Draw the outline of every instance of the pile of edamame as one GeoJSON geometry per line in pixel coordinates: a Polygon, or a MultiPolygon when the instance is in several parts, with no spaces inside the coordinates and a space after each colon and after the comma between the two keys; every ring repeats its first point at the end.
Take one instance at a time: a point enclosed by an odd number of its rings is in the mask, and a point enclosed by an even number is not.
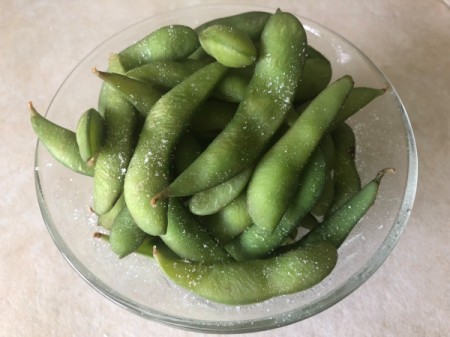
{"type": "Polygon", "coordinates": [[[278,9],[275,13],[248,12],[209,21],[196,28],[180,25],[162,27],[110,57],[107,71],[92,70],[103,81],[97,108],[90,107],[82,114],[74,131],[62,127],[41,116],[30,103],[32,125],[41,142],[56,159],[73,171],[93,177],[94,185],[92,210],[98,215],[98,223],[103,229],[94,234],[105,240],[120,259],[135,252],[154,257],[166,276],[175,283],[208,300],[233,305],[249,304],[304,290],[322,281],[335,267],[340,245],[375,201],[382,176],[393,169],[384,169],[363,187],[355,163],[355,135],[346,120],[386,91],[382,88],[356,87],[350,74],[331,82],[332,72],[330,61],[308,42],[304,27],[296,16],[278,9]]]}

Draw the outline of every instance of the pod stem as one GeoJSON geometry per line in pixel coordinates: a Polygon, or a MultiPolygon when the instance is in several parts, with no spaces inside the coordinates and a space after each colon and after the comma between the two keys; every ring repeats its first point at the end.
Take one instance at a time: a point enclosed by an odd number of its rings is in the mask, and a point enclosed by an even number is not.
{"type": "Polygon", "coordinates": [[[29,110],[31,111],[32,115],[36,115],[38,114],[31,101],[28,101],[27,105],[28,105],[29,110]]]}
{"type": "Polygon", "coordinates": [[[390,174],[394,174],[396,173],[396,169],[394,168],[387,168],[380,170],[377,175],[375,179],[376,182],[379,183],[380,183],[381,180],[386,173],[390,174]]]}
{"type": "Polygon", "coordinates": [[[150,200],[150,204],[154,207],[156,207],[158,202],[161,200],[163,200],[167,199],[170,195],[170,190],[171,189],[167,188],[158,193],[150,200]]]}
{"type": "Polygon", "coordinates": [[[92,73],[95,74],[95,75],[100,77],[100,71],[95,67],[92,68],[92,73]]]}
{"type": "Polygon", "coordinates": [[[101,239],[108,242],[109,240],[109,236],[110,235],[99,232],[95,232],[93,235],[94,239],[95,238],[101,239]]]}

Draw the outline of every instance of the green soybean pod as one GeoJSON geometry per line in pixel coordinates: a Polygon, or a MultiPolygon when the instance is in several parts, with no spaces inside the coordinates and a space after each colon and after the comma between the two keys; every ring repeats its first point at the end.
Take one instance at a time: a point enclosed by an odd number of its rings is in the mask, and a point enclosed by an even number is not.
{"type": "Polygon", "coordinates": [[[109,240],[111,250],[119,256],[120,259],[130,254],[136,250],[144,241],[147,236],[136,224],[129,211],[125,205],[121,210],[114,221],[110,231],[109,240]]]}
{"type": "Polygon", "coordinates": [[[361,189],[361,180],[356,165],[355,159],[356,143],[355,136],[351,127],[344,122],[332,132],[333,143],[335,144],[336,154],[336,163],[334,169],[333,181],[334,185],[334,196],[333,201],[328,212],[328,216],[331,214],[361,189]]]}
{"type": "Polygon", "coordinates": [[[332,203],[333,203],[335,191],[334,186],[332,171],[328,170],[323,191],[319,199],[314,207],[311,211],[313,215],[319,218],[323,218],[326,215],[330,208],[332,203]]]}
{"type": "Polygon", "coordinates": [[[223,208],[231,202],[243,191],[247,184],[253,171],[253,168],[248,168],[225,182],[193,195],[189,201],[189,208],[192,213],[198,215],[209,215],[217,212],[223,208]]]}
{"type": "Polygon", "coordinates": [[[324,187],[326,176],[328,172],[325,157],[322,150],[318,148],[310,160],[302,174],[296,193],[272,234],[255,225],[250,226],[241,234],[228,243],[225,248],[232,257],[239,261],[265,257],[282,244],[288,239],[290,234],[298,227],[299,223],[311,210],[317,202],[321,194],[324,187]]]}
{"type": "Polygon", "coordinates": [[[168,221],[167,230],[164,235],[160,235],[160,239],[176,254],[182,258],[191,261],[200,261],[206,263],[210,263],[229,259],[227,252],[221,247],[215,239],[211,237],[204,227],[198,222],[197,218],[190,213],[182,204],[178,198],[171,198],[168,203],[168,221]]]}
{"type": "Polygon", "coordinates": [[[335,195],[334,179],[333,178],[334,174],[334,170],[336,163],[337,157],[335,145],[330,133],[327,133],[320,142],[319,146],[322,150],[324,154],[327,165],[327,172],[322,193],[316,204],[311,212],[315,216],[319,218],[323,218],[329,210],[334,199],[335,195]]]}
{"type": "Polygon", "coordinates": [[[226,181],[253,164],[282,123],[291,106],[294,93],[302,71],[306,53],[306,34],[300,21],[293,15],[278,11],[268,20],[261,37],[261,52],[257,61],[254,74],[250,82],[244,99],[240,104],[236,113],[233,118],[227,126],[195,161],[164,190],[160,193],[159,197],[191,195],[226,181]]]}
{"type": "Polygon", "coordinates": [[[235,68],[242,68],[251,65],[256,61],[257,51],[253,42],[247,33],[234,27],[220,24],[216,24],[206,28],[199,33],[199,40],[201,45],[205,52],[222,64],[228,67],[235,68]]]}
{"type": "Polygon", "coordinates": [[[218,212],[201,218],[201,221],[212,235],[217,238],[222,245],[223,245],[241,233],[253,223],[248,212],[245,190],[232,201],[218,212]]]}
{"type": "Polygon", "coordinates": [[[31,115],[31,124],[35,133],[44,146],[54,158],[68,168],[76,172],[89,176],[94,176],[93,168],[88,166],[81,156],[80,154],[75,132],[65,128],[50,121],[38,113],[31,102],[28,103],[31,115]]]}
{"type": "Polygon", "coordinates": [[[125,178],[124,194],[127,205],[138,226],[147,233],[153,235],[160,235],[165,233],[167,226],[167,201],[162,201],[158,204],[149,202],[154,195],[168,184],[170,178],[173,152],[179,140],[188,128],[192,117],[200,106],[209,96],[215,85],[226,72],[227,68],[218,63],[212,63],[200,69],[163,96],[153,107],[147,116],[125,178]]]}
{"type": "Polygon", "coordinates": [[[199,43],[197,34],[192,28],[182,25],[168,25],[160,28],[152,32],[145,37],[129,46],[119,53],[120,59],[126,71],[149,62],[159,60],[173,60],[175,61],[185,59],[199,47],[199,43]]]}
{"type": "Polygon", "coordinates": [[[126,207],[125,200],[123,194],[122,194],[111,209],[106,213],[98,216],[98,225],[99,225],[106,229],[110,230],[115,219],[122,209],[122,208],[126,207]]]}
{"type": "MultiPolygon", "coordinates": [[[[153,249],[154,245],[158,245],[160,250],[164,250],[165,254],[169,255],[173,258],[179,258],[175,254],[171,252],[169,248],[165,246],[165,244],[157,237],[147,235],[142,242],[133,252],[134,253],[148,257],[153,257],[153,249]]],[[[100,239],[110,244],[110,235],[100,232],[95,232],[93,237],[100,239]]]]}
{"type": "Polygon", "coordinates": [[[366,106],[375,99],[385,93],[386,89],[382,89],[367,87],[356,87],[352,89],[352,90],[332,123],[331,130],[337,127],[357,112],[366,106]]]}
{"type": "Polygon", "coordinates": [[[122,74],[98,71],[97,69],[93,69],[94,74],[95,74],[104,81],[116,89],[116,91],[121,93],[125,99],[129,101],[143,117],[146,117],[151,108],[162,95],[162,92],[154,86],[149,83],[130,78],[122,74]]]}
{"type": "Polygon", "coordinates": [[[201,137],[214,137],[223,130],[233,117],[237,109],[237,105],[229,102],[224,102],[210,97],[206,102],[201,105],[192,120],[191,127],[192,132],[201,137]]]}
{"type": "Polygon", "coordinates": [[[320,93],[308,106],[292,126],[264,155],[257,165],[248,186],[248,203],[249,211],[255,225],[271,233],[275,229],[295,192],[301,172],[323,137],[337,112],[353,86],[353,79],[349,76],[344,76],[333,83],[320,93]]]}
{"type": "Polygon", "coordinates": [[[213,61],[197,61],[188,59],[180,61],[165,60],[161,60],[150,62],[139,67],[129,70],[126,74],[127,77],[150,83],[161,89],[166,91],[171,89],[196,71],[210,63],[213,61]]]}
{"type": "Polygon", "coordinates": [[[203,149],[203,147],[200,143],[192,133],[186,133],[179,142],[176,146],[174,151],[173,160],[176,171],[180,173],[186,169],[200,154],[203,149]]]}
{"type": "Polygon", "coordinates": [[[332,75],[332,68],[329,60],[319,52],[312,47],[308,45],[308,56],[305,63],[304,70],[300,79],[295,98],[295,102],[304,102],[312,99],[318,95],[323,89],[325,89],[330,82],[332,75]]]}
{"type": "Polygon", "coordinates": [[[96,109],[91,108],[84,112],[78,120],[76,131],[76,139],[82,159],[86,162],[88,166],[94,166],[96,158],[103,144],[105,135],[105,123],[103,118],[96,109]]]}
{"type": "Polygon", "coordinates": [[[216,88],[213,93],[213,96],[221,100],[228,102],[237,103],[241,102],[244,98],[248,85],[253,74],[246,69],[231,69],[228,73],[218,84],[216,88]]]}
{"type": "Polygon", "coordinates": [[[310,244],[316,242],[328,241],[337,248],[339,248],[356,225],[362,218],[374,203],[376,200],[381,180],[386,173],[392,173],[396,170],[389,168],[379,171],[376,177],[368,183],[358,192],[319,225],[290,247],[294,249],[300,246],[310,244]]]}
{"type": "MultiPolygon", "coordinates": [[[[101,95],[101,101],[103,105],[104,113],[106,138],[96,161],[94,177],[94,210],[98,215],[107,213],[113,206],[123,192],[124,179],[136,142],[138,126],[140,126],[139,119],[139,114],[131,103],[119,92],[113,87],[108,84],[102,88],[101,95]]],[[[110,56],[108,69],[112,72],[120,73],[124,73],[124,69],[117,56],[117,55],[110,56]]]]}
{"type": "Polygon", "coordinates": [[[219,24],[231,26],[236,28],[247,33],[254,42],[260,39],[261,33],[272,14],[267,12],[257,11],[249,11],[230,16],[214,19],[204,23],[196,28],[195,29],[199,34],[205,29],[210,26],[219,24]]]}
{"type": "Polygon", "coordinates": [[[309,213],[299,221],[299,227],[302,227],[306,229],[311,230],[316,227],[320,224],[316,217],[315,217],[310,213],[309,213]]]}
{"type": "Polygon", "coordinates": [[[156,247],[154,253],[154,257],[165,274],[172,282],[202,297],[215,302],[232,305],[242,305],[260,302],[274,297],[303,291],[317,284],[330,274],[337,262],[337,251],[330,243],[321,243],[314,245],[309,245],[272,258],[244,261],[237,261],[207,264],[203,263],[195,263],[172,259],[156,247]]]}

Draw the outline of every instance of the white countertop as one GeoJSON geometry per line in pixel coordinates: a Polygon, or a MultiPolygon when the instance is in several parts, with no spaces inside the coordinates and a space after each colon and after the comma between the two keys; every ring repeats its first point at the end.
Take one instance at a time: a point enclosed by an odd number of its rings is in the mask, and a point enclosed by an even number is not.
{"type": "MultiPolygon", "coordinates": [[[[29,99],[44,112],[59,86],[72,68],[89,52],[107,37],[141,19],[172,9],[212,1],[174,0],[170,1],[68,0],[48,1],[3,0],[0,5],[0,144],[1,238],[0,261],[0,336],[97,336],[102,337],[127,336],[204,336],[200,334],[176,329],[141,318],[110,302],[81,279],[60,254],[47,232],[37,202],[34,184],[33,167],[36,138],[31,129],[27,104],[29,99]]],[[[357,45],[380,67],[396,87],[406,106],[415,132],[419,156],[419,182],[415,205],[409,222],[392,254],[378,271],[354,293],[324,312],[302,322],[274,330],[255,334],[259,336],[450,336],[450,245],[450,184],[448,178],[450,170],[450,143],[449,138],[450,112],[450,9],[440,0],[320,1],[267,1],[263,4],[273,7],[287,8],[333,29],[357,45]]]]}

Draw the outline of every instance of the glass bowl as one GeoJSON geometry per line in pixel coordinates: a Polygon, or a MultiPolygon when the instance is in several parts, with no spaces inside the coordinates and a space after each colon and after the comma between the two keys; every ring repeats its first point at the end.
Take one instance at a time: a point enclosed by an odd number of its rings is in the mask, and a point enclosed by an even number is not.
{"type": "MultiPolygon", "coordinates": [[[[357,164],[363,184],[372,179],[381,168],[394,167],[397,174],[386,176],[382,182],[377,201],[339,249],[339,259],[333,272],[321,283],[306,291],[276,298],[258,304],[239,306],[221,305],[199,298],[167,281],[153,259],[134,254],[120,260],[110,250],[106,243],[93,237],[96,228],[96,217],[88,210],[92,202],[93,179],[72,172],[54,160],[38,141],[35,157],[35,179],[38,201],[49,232],[58,248],[69,263],[92,287],[117,304],[146,318],[185,329],[213,333],[233,333],[265,330],[297,322],[325,310],[352,292],[373,274],[391,252],[407,222],[413,204],[417,181],[417,156],[413,133],[406,111],[389,80],[360,50],[342,37],[321,25],[299,16],[307,31],[309,43],[324,54],[332,62],[334,79],[346,74],[352,75],[357,86],[385,87],[388,91],[350,119],[357,138],[357,164]]],[[[101,81],[91,73],[92,66],[104,71],[110,52],[117,52],[156,28],[171,24],[184,24],[194,27],[210,19],[252,10],[258,10],[274,12],[274,8],[239,5],[209,5],[178,10],[146,19],[115,35],[100,45],[78,64],[62,84],[48,108],[47,118],[74,131],[80,114],[88,108],[96,107],[101,81]]],[[[290,12],[289,8],[281,9],[290,12]]]]}

